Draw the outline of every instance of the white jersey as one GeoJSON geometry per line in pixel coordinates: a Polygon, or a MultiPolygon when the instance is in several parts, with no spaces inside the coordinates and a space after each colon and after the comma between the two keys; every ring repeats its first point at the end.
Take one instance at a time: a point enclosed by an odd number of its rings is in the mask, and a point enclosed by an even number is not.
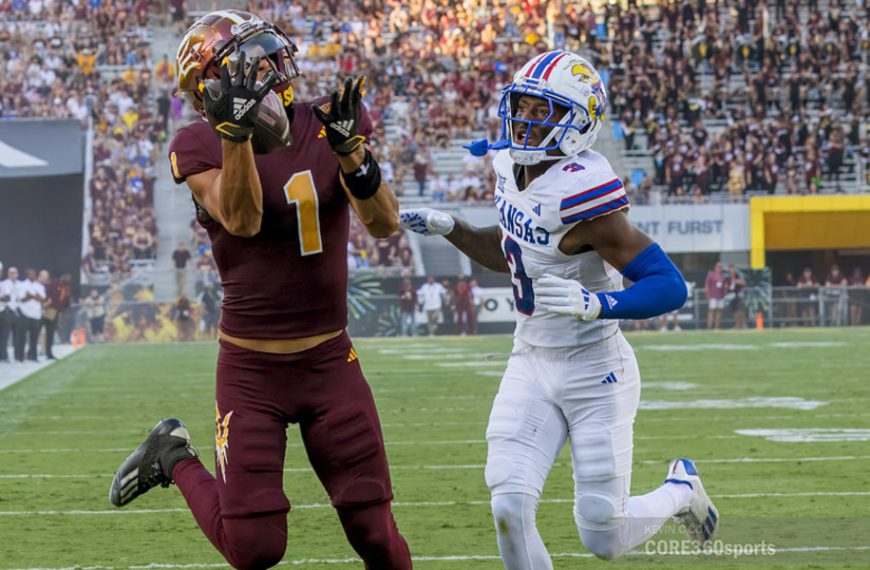
{"type": "Polygon", "coordinates": [[[580,321],[574,317],[553,313],[535,306],[533,285],[536,279],[548,275],[577,280],[592,292],[616,291],[623,288],[621,274],[606,262],[594,250],[570,256],[559,250],[559,244],[567,232],[578,223],[628,207],[628,198],[621,182],[604,156],[592,150],[553,163],[546,172],[534,180],[522,192],[518,189],[513,171],[514,163],[507,150],[501,150],[494,159],[493,165],[497,178],[494,200],[499,212],[502,247],[511,270],[517,317],[515,338],[527,345],[551,348],[584,346],[614,335],[618,330],[618,320],[580,321]]]}

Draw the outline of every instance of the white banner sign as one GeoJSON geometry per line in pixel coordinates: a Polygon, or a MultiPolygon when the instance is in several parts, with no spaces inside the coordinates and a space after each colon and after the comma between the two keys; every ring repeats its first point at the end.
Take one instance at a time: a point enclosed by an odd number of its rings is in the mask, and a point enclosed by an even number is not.
{"type": "Polygon", "coordinates": [[[633,224],[659,242],[664,250],[670,253],[701,252],[733,252],[748,251],[750,247],[749,207],[745,204],[729,204],[727,205],[680,205],[634,206],[629,210],[629,218],[633,224]]]}
{"type": "MultiPolygon", "coordinates": [[[[669,253],[710,252],[745,252],[750,250],[750,225],[748,204],[727,204],[721,205],[706,204],[702,205],[678,205],[632,206],[629,211],[629,219],[639,228],[661,244],[662,248],[669,253]]],[[[496,208],[472,207],[461,209],[460,215],[474,225],[482,227],[497,224],[496,208]]]]}
{"type": "Polygon", "coordinates": [[[485,323],[490,322],[515,322],[514,303],[514,297],[512,288],[506,287],[504,288],[481,288],[482,298],[482,306],[479,315],[479,322],[485,323]]]}

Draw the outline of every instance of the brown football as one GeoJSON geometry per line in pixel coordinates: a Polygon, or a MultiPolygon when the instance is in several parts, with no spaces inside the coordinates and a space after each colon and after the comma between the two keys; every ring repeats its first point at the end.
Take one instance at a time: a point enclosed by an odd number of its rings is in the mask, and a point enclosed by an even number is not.
{"type": "MultiPolygon", "coordinates": [[[[256,154],[264,154],[282,150],[290,146],[292,139],[290,129],[290,122],[281,100],[274,91],[270,91],[263,99],[258,108],[252,140],[253,149],[256,154]]],[[[213,92],[220,89],[220,82],[215,80],[205,80],[205,87],[213,92]]],[[[207,115],[208,122],[214,127],[215,123],[213,119],[207,115]]]]}
{"type": "Polygon", "coordinates": [[[260,104],[257,114],[252,142],[254,152],[258,154],[266,154],[287,148],[292,142],[289,119],[280,98],[275,92],[270,91],[260,104]]]}

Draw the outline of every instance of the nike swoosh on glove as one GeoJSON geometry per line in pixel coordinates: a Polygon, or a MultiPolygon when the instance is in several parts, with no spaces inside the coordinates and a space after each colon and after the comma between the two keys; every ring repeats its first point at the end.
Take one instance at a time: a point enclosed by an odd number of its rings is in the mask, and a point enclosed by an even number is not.
{"type": "Polygon", "coordinates": [[[455,222],[452,216],[444,212],[429,208],[417,208],[413,209],[403,209],[399,211],[400,219],[400,224],[402,228],[425,236],[438,235],[448,235],[454,228],[455,222]]]}
{"type": "Polygon", "coordinates": [[[597,295],[587,290],[580,282],[550,275],[537,279],[534,285],[535,305],[551,312],[573,316],[584,321],[593,321],[599,319],[601,312],[601,304],[597,295]]]}

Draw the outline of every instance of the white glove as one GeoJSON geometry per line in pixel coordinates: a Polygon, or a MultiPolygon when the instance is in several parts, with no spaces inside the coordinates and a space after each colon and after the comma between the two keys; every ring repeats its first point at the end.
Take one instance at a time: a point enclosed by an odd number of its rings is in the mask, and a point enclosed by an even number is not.
{"type": "Polygon", "coordinates": [[[556,276],[548,275],[536,280],[534,287],[535,305],[549,311],[572,316],[584,321],[590,321],[597,320],[601,313],[601,304],[596,294],[590,292],[578,281],[566,279],[556,276]]]}
{"type": "Polygon", "coordinates": [[[447,235],[453,230],[455,223],[453,217],[447,213],[429,208],[415,208],[413,209],[403,209],[399,211],[401,227],[411,231],[425,236],[436,235],[447,235]]]}

